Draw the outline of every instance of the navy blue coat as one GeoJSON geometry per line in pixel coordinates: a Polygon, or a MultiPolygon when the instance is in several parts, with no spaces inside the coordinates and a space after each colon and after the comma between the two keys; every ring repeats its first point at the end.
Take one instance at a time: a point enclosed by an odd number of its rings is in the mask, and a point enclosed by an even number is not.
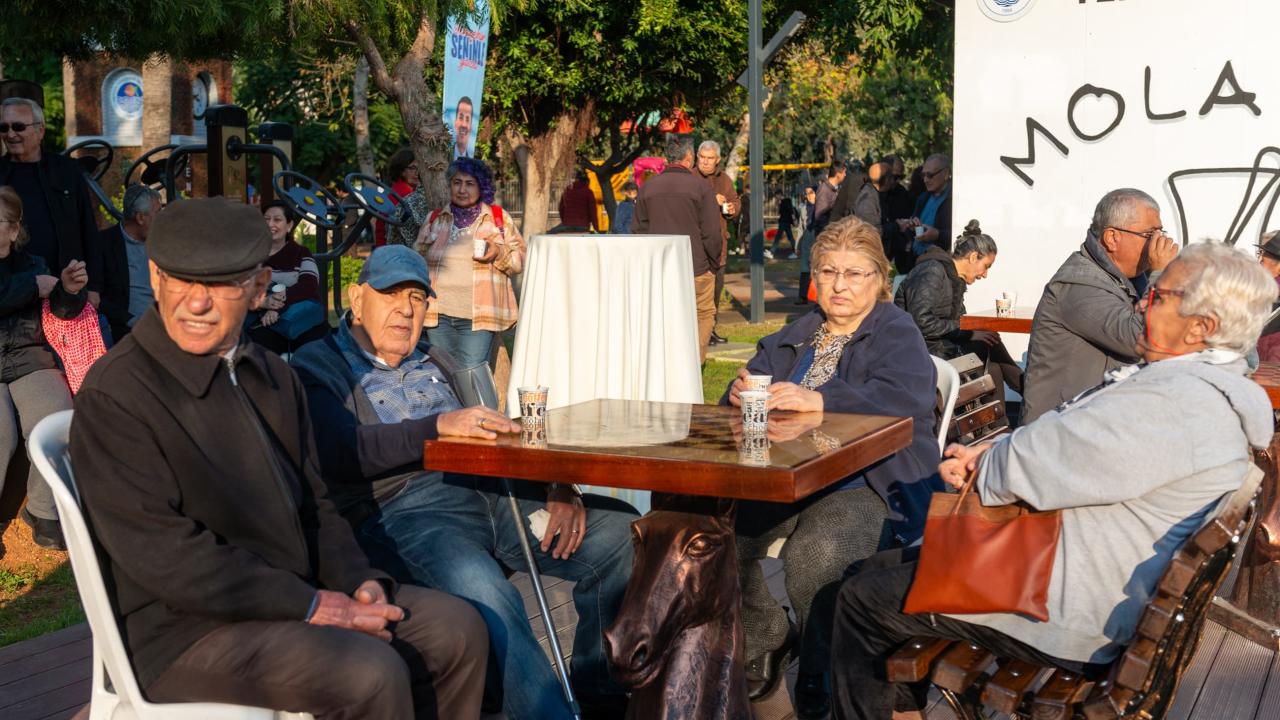
{"type": "MultiPolygon", "coordinates": [[[[894,536],[900,543],[911,543],[921,535],[932,493],[944,489],[936,474],[940,456],[935,427],[936,371],[921,334],[909,314],[887,301],[877,303],[845,347],[835,376],[819,388],[826,411],[911,417],[914,423],[911,446],[862,471],[868,484],[886,503],[894,536]]],[[[746,366],[752,374],[771,374],[775,381],[788,381],[804,355],[814,334],[826,317],[816,309],[759,341],[756,354],[746,366]]],[[[729,403],[727,389],[720,403],[729,403]]]]}

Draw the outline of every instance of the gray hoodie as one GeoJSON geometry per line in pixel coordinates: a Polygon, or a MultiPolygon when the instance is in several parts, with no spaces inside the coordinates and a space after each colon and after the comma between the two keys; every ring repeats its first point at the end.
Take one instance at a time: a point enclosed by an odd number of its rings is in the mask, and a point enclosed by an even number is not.
{"type": "Polygon", "coordinates": [[[1040,510],[1063,509],[1061,534],[1049,590],[1049,621],[1041,622],[1013,614],[965,615],[957,618],[996,629],[1057,658],[1096,663],[1110,662],[1131,639],[1141,612],[1173,554],[1243,482],[1251,461],[1250,448],[1266,448],[1273,434],[1272,410],[1265,391],[1244,375],[1246,366],[1240,356],[1216,350],[1151,363],[1058,411],[1052,411],[996,443],[983,459],[976,487],[984,505],[1001,505],[1021,500],[1040,510]]]}
{"type": "Polygon", "coordinates": [[[1134,308],[1138,299],[1136,289],[1108,257],[1096,237],[1089,233],[1079,251],[1067,259],[1046,286],[1035,313],[1028,352],[1022,417],[1025,424],[1100,382],[1107,371],[1137,361],[1135,346],[1144,329],[1142,318],[1134,308]]]}

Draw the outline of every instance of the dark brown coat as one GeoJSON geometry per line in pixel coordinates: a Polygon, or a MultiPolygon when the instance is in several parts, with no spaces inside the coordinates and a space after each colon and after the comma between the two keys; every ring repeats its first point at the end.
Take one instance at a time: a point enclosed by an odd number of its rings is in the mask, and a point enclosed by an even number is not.
{"type": "Polygon", "coordinates": [[[232,382],[227,362],[218,356],[195,356],[184,352],[168,337],[156,308],[143,315],[132,332],[93,367],[76,399],[70,450],[89,525],[104,554],[104,576],[140,683],[144,688],[201,637],[229,623],[252,620],[304,620],[319,587],[349,593],[367,579],[388,577],[370,568],[349,527],[334,511],[320,476],[308,411],[300,382],[283,360],[244,340],[234,356],[236,383],[232,382]]]}
{"type": "Polygon", "coordinates": [[[663,172],[645,182],[638,195],[632,232],[640,234],[660,234],[685,235],[690,236],[694,272],[695,276],[719,270],[723,241],[719,208],[714,192],[705,180],[687,168],[679,165],[668,165],[663,172]]]}

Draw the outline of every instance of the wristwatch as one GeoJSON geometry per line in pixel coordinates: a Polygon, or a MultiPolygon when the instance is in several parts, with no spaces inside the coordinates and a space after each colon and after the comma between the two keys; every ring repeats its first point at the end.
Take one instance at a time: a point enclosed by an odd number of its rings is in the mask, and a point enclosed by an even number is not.
{"type": "Polygon", "coordinates": [[[547,491],[548,495],[560,488],[568,488],[576,497],[581,498],[583,494],[579,487],[575,484],[569,483],[564,483],[552,482],[547,487],[547,491]]]}

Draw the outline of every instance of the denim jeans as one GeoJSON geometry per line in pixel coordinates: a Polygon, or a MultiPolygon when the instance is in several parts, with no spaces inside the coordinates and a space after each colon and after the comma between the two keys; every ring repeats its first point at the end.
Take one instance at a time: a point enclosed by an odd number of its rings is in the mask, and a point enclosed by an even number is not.
{"type": "Polygon", "coordinates": [[[440,315],[438,326],[426,329],[430,344],[444,349],[456,360],[460,368],[470,368],[489,361],[489,356],[495,333],[491,331],[476,331],[472,329],[472,320],[440,315]]]}
{"type": "MultiPolygon", "coordinates": [[[[382,503],[378,512],[360,525],[356,537],[374,564],[400,580],[449,592],[468,600],[479,610],[489,630],[491,649],[487,678],[491,688],[502,687],[504,709],[509,720],[570,718],[570,711],[550,662],[533,634],[520,592],[508,581],[504,569],[526,570],[519,538],[499,479],[425,473],[412,478],[396,496],[382,503]]],[[[630,524],[636,517],[629,505],[613,499],[587,495],[583,498],[588,510],[586,535],[579,550],[568,559],[556,560],[539,549],[536,537],[528,535],[543,574],[576,582],[572,595],[578,616],[571,667],[574,686],[582,692],[598,695],[619,694],[623,691],[610,680],[601,631],[613,622],[629,578],[633,557],[630,524]]],[[[545,486],[515,481],[521,514],[524,518],[545,506],[545,486]]]]}

